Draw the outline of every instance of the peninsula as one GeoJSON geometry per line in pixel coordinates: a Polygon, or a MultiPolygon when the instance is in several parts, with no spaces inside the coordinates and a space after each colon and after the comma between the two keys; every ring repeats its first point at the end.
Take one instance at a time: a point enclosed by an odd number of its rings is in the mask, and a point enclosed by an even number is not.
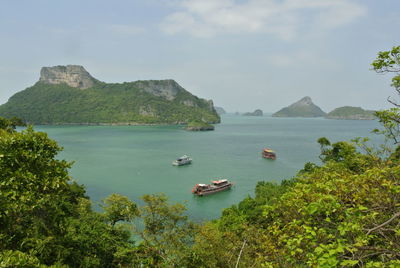
{"type": "Polygon", "coordinates": [[[322,117],[326,115],[327,114],[318,107],[318,106],[313,103],[310,97],[307,96],[289,106],[282,109],[272,115],[274,117],[322,117]]]}
{"type": "Polygon", "coordinates": [[[212,101],[199,98],[193,95],[182,87],[175,80],[152,80],[118,83],[105,83],[94,78],[80,65],[68,65],[66,66],[42,67],[39,81],[31,87],[15,94],[4,104],[0,106],[0,116],[10,118],[15,116],[21,118],[29,123],[38,124],[79,124],[124,125],[147,124],[186,124],[192,121],[202,121],[208,123],[220,123],[220,118],[214,108],[212,101]]]}

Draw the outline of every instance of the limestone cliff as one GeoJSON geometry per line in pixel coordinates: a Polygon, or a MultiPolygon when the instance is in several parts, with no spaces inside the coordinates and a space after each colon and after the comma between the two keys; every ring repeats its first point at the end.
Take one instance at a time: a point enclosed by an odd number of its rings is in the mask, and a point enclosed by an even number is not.
{"type": "Polygon", "coordinates": [[[92,77],[82,66],[76,65],[69,65],[65,66],[42,67],[39,81],[44,83],[51,84],[63,84],[63,83],[75,88],[86,89],[94,86],[94,85],[97,80],[92,77]]]}
{"type": "MultiPolygon", "coordinates": [[[[167,79],[169,80],[152,80],[140,81],[136,81],[136,86],[141,89],[148,93],[152,94],[156,96],[162,97],[168,100],[174,100],[178,93],[184,91],[184,90],[178,83],[171,79],[167,79]]],[[[190,106],[192,105],[188,105],[186,106],[190,106]]]]}

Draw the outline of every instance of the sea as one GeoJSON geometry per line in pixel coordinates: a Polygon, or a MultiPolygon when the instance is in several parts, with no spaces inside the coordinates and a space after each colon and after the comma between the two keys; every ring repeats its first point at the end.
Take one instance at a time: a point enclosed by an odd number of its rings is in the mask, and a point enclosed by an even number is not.
{"type": "Polygon", "coordinates": [[[372,144],[378,144],[384,140],[370,131],[380,126],[376,120],[333,120],[321,118],[276,118],[266,115],[261,117],[227,114],[222,116],[222,122],[215,125],[215,131],[197,132],[184,131],[183,126],[35,126],[35,130],[47,132],[49,137],[57,141],[64,148],[57,158],[75,162],[69,173],[75,181],[84,185],[95,207],[99,207],[101,200],[113,193],[125,195],[138,204],[144,204],[140,197],[147,194],[165,193],[171,203],[182,202],[187,208],[186,214],[193,220],[198,221],[217,219],[221,214],[222,210],[236,204],[248,196],[253,196],[257,182],[262,181],[279,182],[293,177],[308,162],[320,163],[319,159],[320,147],[316,140],[321,137],[327,137],[331,142],[348,141],[356,137],[370,137],[372,144]],[[236,185],[230,190],[203,197],[194,196],[191,191],[196,183],[208,183],[217,179],[228,179],[236,185]],[[186,154],[194,159],[191,165],[176,167],[171,164],[174,159],[186,154]],[[277,160],[265,159],[261,157],[261,150],[266,147],[276,150],[277,160]]]}

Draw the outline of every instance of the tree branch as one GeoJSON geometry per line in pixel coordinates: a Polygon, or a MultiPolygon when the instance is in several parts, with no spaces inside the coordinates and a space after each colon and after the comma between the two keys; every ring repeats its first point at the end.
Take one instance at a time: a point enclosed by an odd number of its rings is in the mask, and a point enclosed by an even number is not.
{"type": "Polygon", "coordinates": [[[394,214],[390,219],[383,223],[373,228],[368,230],[367,235],[368,235],[372,232],[377,230],[385,226],[390,223],[395,219],[400,216],[400,212],[398,212],[394,214]]]}
{"type": "Polygon", "coordinates": [[[390,99],[390,97],[388,97],[387,100],[388,102],[397,107],[400,107],[400,104],[399,104],[396,102],[390,99]]]}
{"type": "Polygon", "coordinates": [[[242,252],[244,247],[246,243],[246,239],[245,239],[242,246],[240,251],[238,257],[235,267],[236,268],[237,268],[239,263],[242,252]]]}

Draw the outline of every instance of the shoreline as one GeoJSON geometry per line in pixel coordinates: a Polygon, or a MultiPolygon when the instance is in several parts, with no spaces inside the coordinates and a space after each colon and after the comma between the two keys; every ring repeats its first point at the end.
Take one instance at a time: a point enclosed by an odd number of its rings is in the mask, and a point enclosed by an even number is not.
{"type": "MultiPolygon", "coordinates": [[[[27,123],[27,125],[40,126],[185,126],[189,124],[187,123],[182,122],[176,123],[138,123],[130,122],[128,123],[41,123],[35,124],[31,123],[27,123]]],[[[212,124],[220,124],[218,123],[209,123],[212,124]]]]}

